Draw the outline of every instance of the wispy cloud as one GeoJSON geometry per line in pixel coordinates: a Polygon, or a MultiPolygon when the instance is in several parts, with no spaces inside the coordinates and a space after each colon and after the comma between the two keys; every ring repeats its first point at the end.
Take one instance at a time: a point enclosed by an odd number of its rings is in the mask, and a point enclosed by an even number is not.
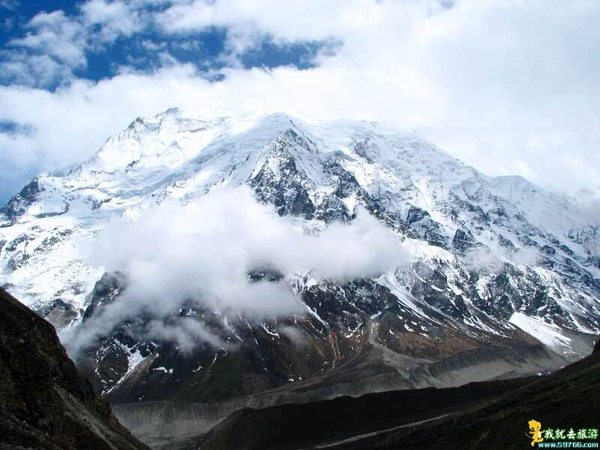
{"type": "Polygon", "coordinates": [[[465,254],[465,262],[472,268],[479,270],[483,269],[495,273],[502,271],[506,264],[513,264],[519,266],[529,266],[537,264],[540,259],[540,253],[535,247],[524,247],[512,249],[503,248],[498,246],[497,248],[491,249],[483,247],[479,248],[475,248],[465,254]]]}
{"type": "MultiPolygon", "coordinates": [[[[205,5],[208,10],[221,9],[221,3],[165,1],[159,2],[142,0],[126,2],[119,0],[89,0],[79,4],[74,13],[66,14],[63,10],[41,11],[32,18],[8,40],[6,47],[0,54],[0,65],[3,69],[0,82],[53,88],[67,85],[78,77],[86,78],[86,69],[97,70],[98,60],[108,60],[101,63],[113,69],[111,73],[104,67],[105,72],[115,75],[114,67],[139,58],[145,63],[136,65],[138,70],[143,67],[148,72],[180,62],[191,62],[200,70],[226,66],[243,68],[253,65],[271,67],[288,63],[308,67],[321,48],[331,51],[334,47],[331,42],[309,39],[289,39],[263,30],[244,16],[237,17],[230,14],[241,5],[227,5],[222,13],[209,14],[209,20],[197,20],[205,5]],[[222,39],[222,48],[206,52],[201,47],[206,46],[219,47],[222,39]],[[148,46],[148,42],[163,49],[158,53],[148,46]]],[[[251,17],[259,11],[252,6],[251,17]]]]}
{"type": "Polygon", "coordinates": [[[21,3],[17,0],[1,0],[0,3],[0,8],[2,8],[6,9],[10,11],[16,11],[20,4],[21,3]]]}
{"type": "MultiPolygon", "coordinates": [[[[248,276],[251,271],[268,269],[289,276],[309,273],[312,278],[342,281],[372,276],[402,265],[409,260],[408,253],[399,238],[363,210],[351,224],[334,223],[317,235],[304,233],[295,222],[278,216],[271,207],[257,203],[248,188],[219,188],[191,204],[168,203],[146,212],[136,220],[120,219],[106,228],[83,248],[89,262],[106,270],[125,274],[127,287],[123,295],[92,318],[72,336],[64,339],[74,349],[80,348],[96,336],[105,334],[124,319],[138,316],[141,312],[149,312],[156,320],[142,331],[147,338],[186,335],[192,325],[174,320],[173,314],[191,300],[202,309],[217,311],[235,318],[239,312],[248,320],[266,320],[305,312],[298,297],[285,279],[277,281],[253,281],[248,276]]],[[[200,340],[209,338],[208,331],[201,327],[193,333],[200,340]]]]}

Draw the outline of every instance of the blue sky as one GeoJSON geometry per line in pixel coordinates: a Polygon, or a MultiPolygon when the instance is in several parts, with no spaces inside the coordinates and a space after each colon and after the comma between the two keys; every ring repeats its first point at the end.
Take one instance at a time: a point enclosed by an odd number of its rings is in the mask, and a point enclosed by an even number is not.
{"type": "Polygon", "coordinates": [[[547,188],[562,192],[599,187],[600,173],[600,59],[600,3],[596,0],[559,1],[479,0],[195,0],[0,0],[0,204],[21,189],[35,174],[76,164],[90,157],[108,137],[119,132],[138,116],[152,115],[176,105],[203,115],[280,111],[323,118],[340,117],[376,121],[417,132],[460,159],[489,175],[519,174],[547,188]]]}
{"type": "MultiPolygon", "coordinates": [[[[104,25],[100,23],[82,23],[82,6],[90,2],[82,1],[26,1],[8,0],[0,3],[0,23],[2,23],[0,64],[45,55],[62,67],[56,67],[54,76],[39,76],[7,70],[0,73],[0,84],[24,84],[53,90],[70,82],[73,77],[97,81],[114,76],[124,69],[150,72],[166,65],[186,63],[192,64],[209,79],[220,79],[219,70],[232,65],[244,69],[259,67],[268,69],[280,66],[291,65],[299,69],[306,69],[314,66],[316,58],[320,51],[335,51],[335,43],[330,40],[308,40],[286,41],[278,40],[266,33],[253,37],[253,43],[239,51],[227,47],[230,32],[226,26],[211,26],[203,27],[180,34],[166,34],[149,20],[141,26],[131,25],[133,31],[122,29],[120,34],[106,39],[98,38],[104,25]],[[85,63],[67,61],[60,55],[52,55],[44,45],[22,42],[28,37],[36,36],[48,31],[59,34],[64,31],[54,23],[49,26],[34,23],[36,17],[47,17],[60,15],[61,21],[75,23],[80,28],[72,34],[88,35],[75,38],[84,41],[100,41],[98,45],[92,42],[81,43],[85,63]]],[[[144,8],[144,13],[160,14],[168,8],[169,2],[149,2],[144,8]]]]}
{"type": "MultiPolygon", "coordinates": [[[[224,80],[223,69],[230,68],[245,70],[256,68],[268,70],[281,66],[290,66],[300,71],[315,67],[317,57],[322,53],[334,53],[337,45],[334,39],[280,39],[267,32],[252,30],[248,36],[233,35],[229,27],[219,24],[203,26],[180,33],[169,33],[155,23],[155,17],[173,6],[173,2],[163,1],[129,2],[134,6],[125,7],[125,2],[95,1],[40,1],[0,0],[0,85],[41,89],[53,92],[66,88],[75,81],[101,82],[125,72],[152,73],[163,68],[189,64],[196,69],[195,75],[213,83],[224,80]],[[110,9],[111,4],[120,6],[119,14],[131,14],[133,18],[109,33],[105,33],[114,19],[110,14],[103,16],[102,8],[110,9]],[[237,39],[247,39],[242,46],[231,42],[237,39]]],[[[30,170],[24,169],[22,175],[5,181],[0,187],[0,203],[4,202],[17,191],[24,180],[37,172],[37,165],[33,165],[30,170]]],[[[36,129],[31,125],[5,119],[0,121],[0,132],[6,136],[31,135],[36,129]]]]}

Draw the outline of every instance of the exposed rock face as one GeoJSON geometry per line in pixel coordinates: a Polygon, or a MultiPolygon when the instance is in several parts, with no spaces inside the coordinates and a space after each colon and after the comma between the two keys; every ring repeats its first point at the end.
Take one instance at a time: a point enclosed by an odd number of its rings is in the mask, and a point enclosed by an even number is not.
{"type": "Polygon", "coordinates": [[[147,448],[129,434],[112,415],[109,406],[94,394],[91,384],[80,375],[59,342],[53,327],[0,288],[0,448],[7,449],[36,448],[52,450],[79,449],[135,450],[147,448]]]}

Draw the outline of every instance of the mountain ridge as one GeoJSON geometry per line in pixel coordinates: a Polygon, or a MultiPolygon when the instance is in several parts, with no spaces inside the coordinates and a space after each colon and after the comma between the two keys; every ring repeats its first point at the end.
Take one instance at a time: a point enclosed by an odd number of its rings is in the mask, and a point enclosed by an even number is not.
{"type": "Polygon", "coordinates": [[[61,449],[70,448],[87,449],[143,449],[148,448],[135,440],[117,421],[106,403],[96,397],[89,382],[81,377],[59,342],[52,326],[0,288],[0,317],[3,327],[0,331],[0,371],[2,375],[0,386],[0,447],[4,449],[30,448],[61,449]]]}
{"type": "Polygon", "coordinates": [[[195,118],[175,109],[148,119],[137,119],[125,131],[110,139],[94,157],[72,170],[38,177],[3,207],[0,234],[0,282],[66,330],[85,329],[109,304],[122,301],[127,291],[127,275],[110,273],[83,260],[76,242],[93,240],[115,217],[135,220],[165,201],[189,205],[221,186],[250,188],[254,198],[308,234],[319,234],[336,222],[353,223],[361,207],[414,251],[408,264],[375,277],[341,281],[315,280],[308,274],[287,274],[259,266],[248,275],[250,279],[288,284],[306,313],[258,320],[209,308],[198,299],[181,299],[171,318],[198,321],[224,342],[238,342],[238,350],[200,345],[185,356],[173,343],[134,335],[135,327],[147,327],[152,317],[124,317],[108,334],[97,339],[77,363],[111,402],[128,403],[185,399],[198,402],[227,402],[240,397],[246,402],[306,401],[309,390],[324,398],[397,388],[455,386],[471,381],[529,375],[554,370],[590,352],[600,327],[600,270],[595,223],[574,202],[516,178],[486,177],[413,134],[396,132],[368,122],[299,120],[282,114],[211,119],[195,118]],[[298,339],[308,344],[297,348],[298,339]]]}

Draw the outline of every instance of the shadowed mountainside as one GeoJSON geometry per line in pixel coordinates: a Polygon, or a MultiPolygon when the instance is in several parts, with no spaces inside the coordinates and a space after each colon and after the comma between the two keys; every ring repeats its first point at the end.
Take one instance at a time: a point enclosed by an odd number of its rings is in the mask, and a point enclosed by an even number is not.
{"type": "Polygon", "coordinates": [[[449,449],[482,448],[523,449],[530,444],[526,436],[528,420],[539,420],[545,428],[597,428],[600,417],[597,407],[600,396],[600,344],[596,344],[593,354],[550,375],[541,377],[468,384],[459,388],[443,389],[430,389],[372,394],[356,398],[344,398],[301,405],[285,405],[259,410],[245,409],[235,414],[220,424],[202,441],[184,443],[180,448],[225,449],[290,449],[313,448],[346,449],[449,449]]]}
{"type": "Polygon", "coordinates": [[[29,448],[53,450],[78,449],[110,450],[130,450],[148,448],[136,440],[113,416],[108,405],[94,394],[91,384],[79,374],[60,343],[52,326],[16,300],[4,290],[0,290],[0,449],[18,449],[29,448]]]}

